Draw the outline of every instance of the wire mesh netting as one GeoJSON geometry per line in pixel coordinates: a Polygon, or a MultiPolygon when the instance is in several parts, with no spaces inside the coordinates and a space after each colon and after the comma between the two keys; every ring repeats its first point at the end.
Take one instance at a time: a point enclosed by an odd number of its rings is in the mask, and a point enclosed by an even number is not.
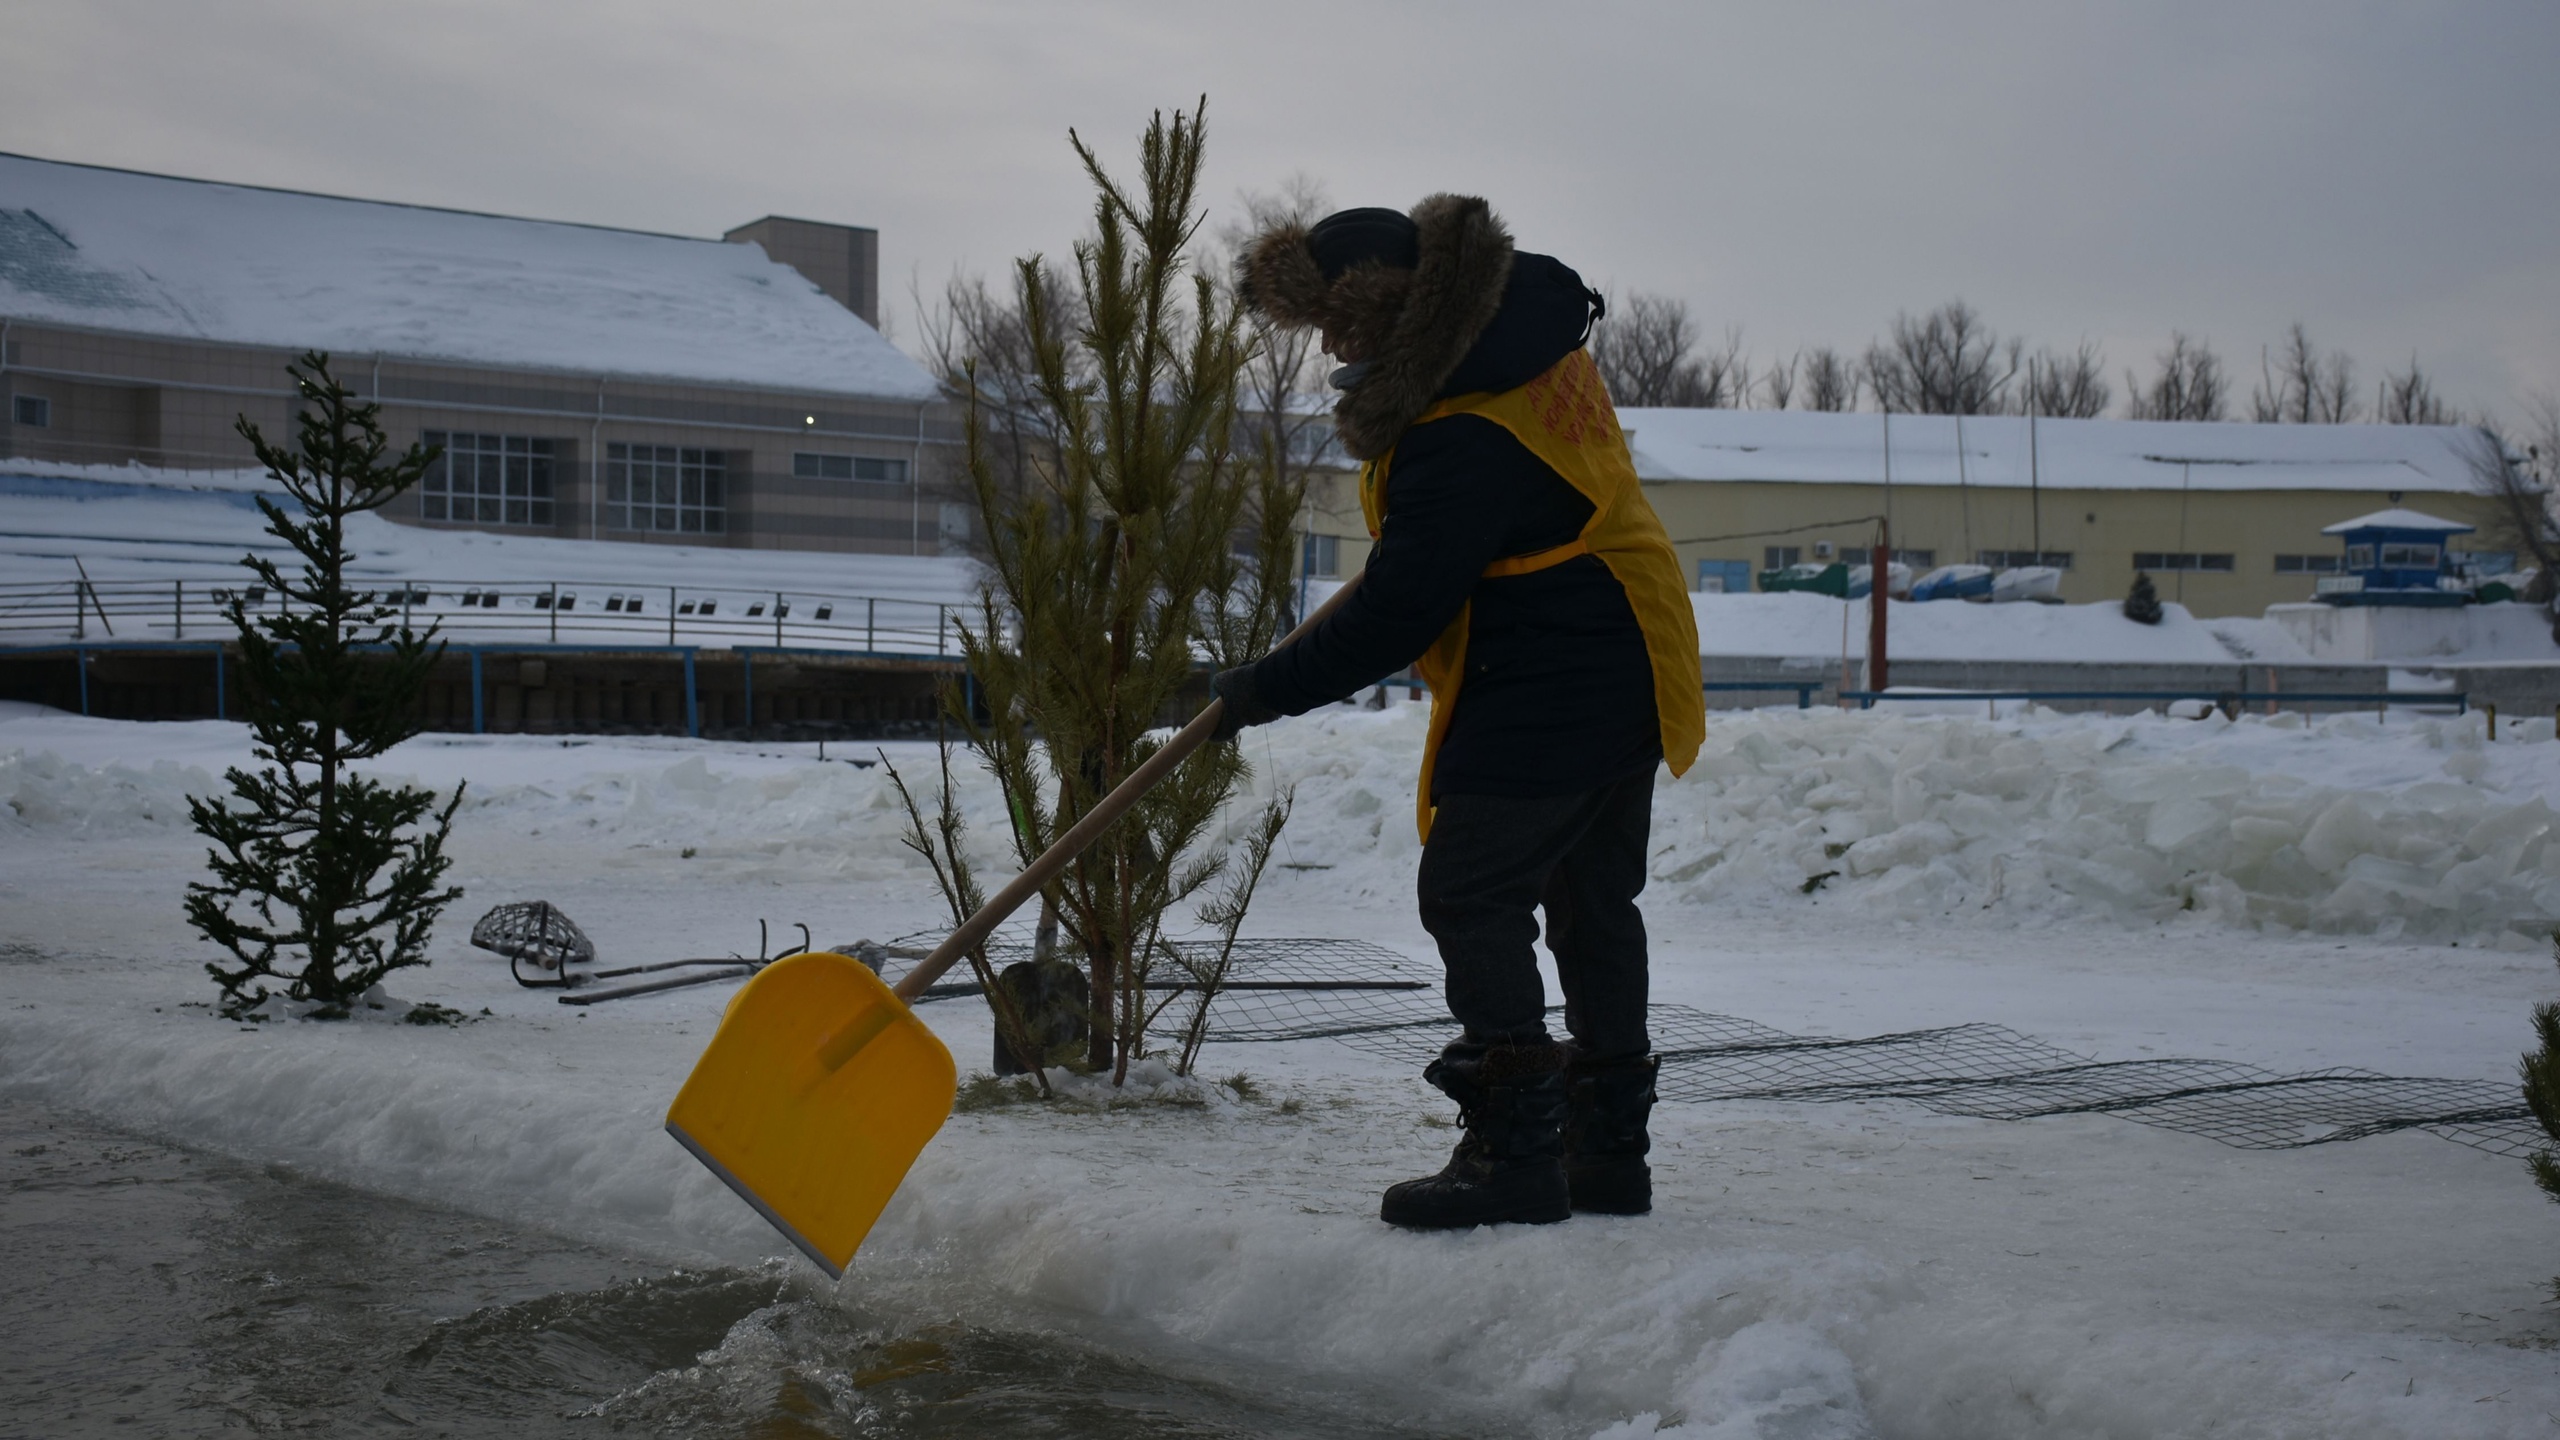
{"type": "Polygon", "coordinates": [[[530,962],[545,970],[557,970],[572,964],[591,964],[596,957],[592,942],[572,920],[549,902],[537,900],[502,904],[491,909],[474,925],[469,942],[472,946],[519,961],[530,962]]]}
{"type": "MultiPolygon", "coordinates": [[[[2288,1075],[2233,1061],[2194,1059],[2095,1060],[2002,1026],[1977,1023],[1860,1038],[1798,1036],[1750,1020],[1659,1003],[1649,1012],[1665,1102],[1906,1100],[1942,1114],[2004,1120],[2084,1113],[2106,1114],[2247,1149],[2289,1149],[2418,1128],[2499,1155],[2520,1156],[2547,1143],[2513,1085],[2492,1081],[2397,1077],[2344,1067],[2288,1075]]],[[[1239,939],[1209,1010],[1210,1042],[1250,1043],[1329,1038],[1381,1056],[1420,1063],[1436,1053],[1454,1025],[1441,998],[1438,967],[1364,941],[1316,939],[1239,939]]],[[[1217,961],[1216,946],[1178,940],[1150,975],[1149,989],[1166,995],[1156,1026],[1169,1034],[1190,1023],[1202,975],[1217,961]]],[[[997,969],[1033,954],[1029,930],[1007,930],[989,945],[988,959],[997,969]]],[[[887,952],[909,965],[941,937],[927,933],[891,943],[887,952]]],[[[974,984],[935,987],[934,996],[976,994],[974,984]]]]}

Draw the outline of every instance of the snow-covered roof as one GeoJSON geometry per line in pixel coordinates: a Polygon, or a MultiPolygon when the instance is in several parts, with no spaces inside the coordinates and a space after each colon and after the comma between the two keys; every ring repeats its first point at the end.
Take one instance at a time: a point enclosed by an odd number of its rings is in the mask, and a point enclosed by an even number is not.
{"type": "Polygon", "coordinates": [[[2321,533],[2325,535],[2342,535],[2352,531],[2378,529],[2434,532],[2448,534],[2471,532],[2475,526],[2403,508],[2390,508],[2323,527],[2321,533]]]}
{"type": "Polygon", "coordinates": [[[799,272],[769,259],[760,246],[216,183],[0,154],[0,316],[128,333],[261,346],[766,387],[915,402],[938,393],[924,370],[799,272]]]}
{"type": "MultiPolygon", "coordinates": [[[[2115,490],[2307,490],[2467,492],[2475,487],[2470,459],[2481,432],[2454,426],[2324,425],[2039,419],[2017,417],[1964,416],[1961,470],[1954,416],[1891,415],[1891,480],[1895,485],[2028,487],[2032,476],[2046,487],[2115,490]]],[[[1873,484],[1885,479],[1885,416],[1878,413],[1629,408],[1618,412],[1631,437],[1638,473],[1649,481],[1840,483],[1873,484]]]]}

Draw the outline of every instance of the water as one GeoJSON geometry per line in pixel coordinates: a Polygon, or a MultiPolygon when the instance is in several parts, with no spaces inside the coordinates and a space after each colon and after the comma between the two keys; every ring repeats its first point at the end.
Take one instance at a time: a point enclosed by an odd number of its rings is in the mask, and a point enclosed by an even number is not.
{"type": "Polygon", "coordinates": [[[812,1290],[805,1269],[669,1271],[557,1237],[115,1133],[25,1106],[0,1105],[0,1336],[0,1438],[237,1432],[474,1437],[665,1435],[716,1437],[1269,1437],[1273,1440],[1378,1440],[1426,1433],[1331,1398],[1277,1394],[1055,1336],[865,1318],[812,1290]]]}

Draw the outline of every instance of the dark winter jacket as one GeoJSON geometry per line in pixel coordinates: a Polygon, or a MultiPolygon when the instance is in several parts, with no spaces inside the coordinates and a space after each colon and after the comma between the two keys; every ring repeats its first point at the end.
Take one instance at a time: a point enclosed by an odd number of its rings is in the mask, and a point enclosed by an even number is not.
{"type": "MultiPolygon", "coordinates": [[[[1416,210],[1424,260],[1409,289],[1404,323],[1371,327],[1393,337],[1336,414],[1346,444],[1356,454],[1392,453],[1382,530],[1356,590],[1324,624],[1253,666],[1252,683],[1270,709],[1293,715],[1345,698],[1412,663],[1471,604],[1465,680],[1434,771],[1434,794],[1544,795],[1596,788],[1651,766],[1662,757],[1651,665],[1626,593],[1604,563],[1588,555],[1524,575],[1482,579],[1489,563],[1572,542],[1592,515],[1591,503],[1501,426],[1473,414],[1409,424],[1438,397],[1518,388],[1584,343],[1597,300],[1571,269],[1548,256],[1503,252],[1504,267],[1474,266],[1477,282],[1499,286],[1486,297],[1464,296],[1467,255],[1434,273],[1434,253],[1447,254],[1448,217],[1431,212],[1439,197],[1416,210]],[[1412,311],[1457,290],[1441,325],[1417,328],[1412,311]]],[[[1267,299],[1277,285],[1248,269],[1247,292],[1285,321],[1292,315],[1267,299]]],[[[1478,201],[1454,223],[1497,227],[1478,201]]]]}

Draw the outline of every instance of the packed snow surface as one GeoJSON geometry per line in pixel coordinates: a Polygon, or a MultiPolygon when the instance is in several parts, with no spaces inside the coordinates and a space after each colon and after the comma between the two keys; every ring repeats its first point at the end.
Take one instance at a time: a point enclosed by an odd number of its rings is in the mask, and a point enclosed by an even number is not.
{"type": "MultiPolygon", "coordinates": [[[[2180,605],[2164,603],[2161,623],[2147,626],[2125,619],[2117,601],[2072,606],[2034,603],[1978,604],[1951,600],[1916,602],[1888,600],[1888,656],[1893,659],[2230,664],[2237,658],[2214,630],[2180,605]]],[[[1715,656],[1863,660],[1867,652],[1869,602],[1864,598],[1848,601],[1802,592],[1695,594],[1690,596],[1711,681],[1715,656]]]]}
{"type": "Polygon", "coordinates": [[[232,185],[0,154],[0,309],[20,319],[237,344],[763,386],[920,403],[939,394],[925,370],[797,271],[768,259],[760,246],[232,185]]]}
{"type": "MultiPolygon", "coordinates": [[[[2411,1133],[2291,1152],[2245,1152],[2096,1115],[2003,1125],[1888,1104],[1664,1106],[1656,1115],[1657,1213],[1451,1235],[1404,1235],[1374,1221],[1378,1189],[1439,1164],[1447,1105],[1400,1067],[1324,1040],[1212,1047],[1196,1081],[1148,1068],[1125,1095],[963,1110],[929,1148],[845,1282],[866,1301],[938,1319],[1041,1326],[1229,1359],[1241,1374],[1391,1387],[1427,1422],[1459,1433],[1627,1437],[2546,1435],[2560,1399],[2544,1285],[2555,1219],[2516,1163],[2411,1133]]],[[[1831,1035],[1993,1020],[2107,1060],[2189,1055],[2485,1080],[2511,1075],[2530,1004],[2555,986],[2546,943],[2560,861],[2550,836],[2560,757],[2548,726],[2370,715],[2318,722],[1893,715],[1783,710],[1717,717],[1696,770],[1658,791],[1649,909],[1657,997],[1831,1035]]],[[[822,944],[928,928],[943,916],[882,772],[778,744],[423,736],[379,767],[441,787],[471,781],[453,840],[466,899],[441,926],[433,967],[394,976],[393,993],[487,1015],[461,1028],[216,1021],[177,898],[202,861],[182,804],[246,754],[237,726],[94,723],[21,707],[0,714],[0,1091],[140,1129],[675,1258],[754,1259],[783,1244],[659,1131],[664,1107],[728,998],[720,986],[571,1011],[462,944],[471,918],[499,901],[549,898],[590,931],[606,964],[754,949],[756,920],[808,922],[822,944]]],[[[1264,933],[1357,936],[1429,956],[1410,912],[1418,706],[1334,710],[1252,732],[1259,783],[1294,785],[1294,818],[1255,923],[1264,933]]],[[[965,764],[959,793],[988,873],[1005,871],[1003,806],[965,764]]],[[[989,1046],[982,1009],[952,1001],[923,1009],[970,1070],[989,1046]]],[[[922,775],[930,749],[901,744],[890,758],[922,775]]]]}

